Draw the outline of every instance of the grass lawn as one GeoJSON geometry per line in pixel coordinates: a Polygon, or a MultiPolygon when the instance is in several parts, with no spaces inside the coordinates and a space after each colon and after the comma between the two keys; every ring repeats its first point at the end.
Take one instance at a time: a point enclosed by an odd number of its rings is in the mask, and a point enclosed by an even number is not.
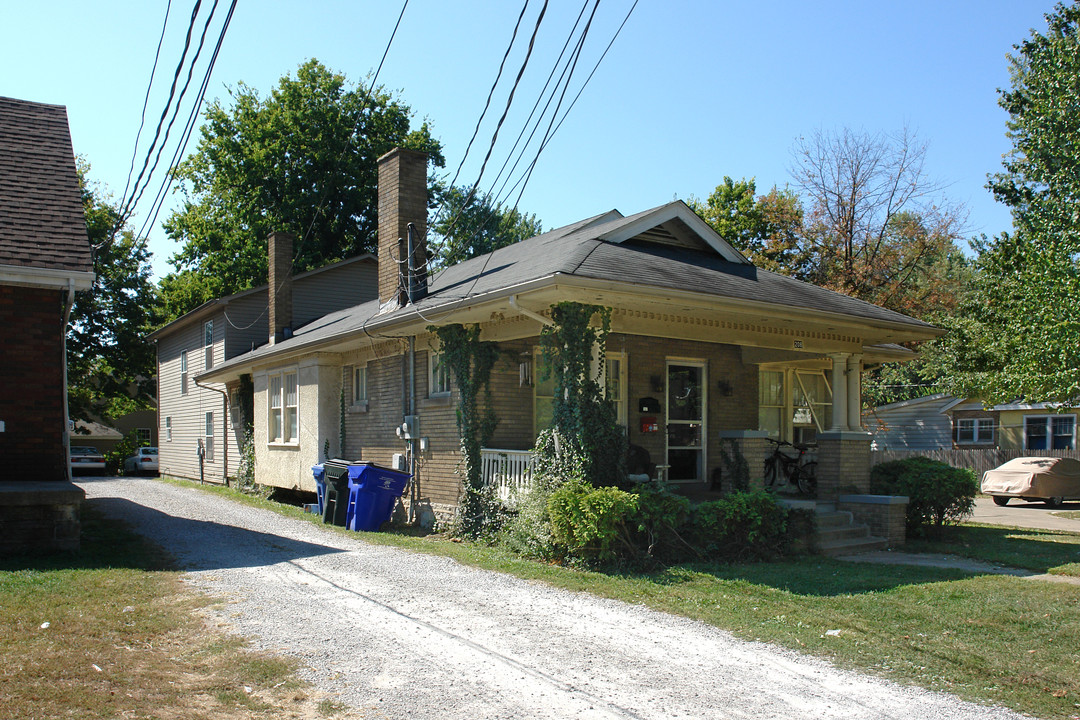
{"type": "Polygon", "coordinates": [[[92,502],[84,506],[81,552],[5,559],[0,562],[0,719],[17,720],[36,718],[147,718],[194,719],[317,718],[321,708],[335,715],[333,704],[313,695],[293,674],[293,665],[279,658],[246,650],[242,640],[207,628],[200,611],[211,601],[185,588],[166,554],[116,521],[106,521],[94,512],[92,502]]]}

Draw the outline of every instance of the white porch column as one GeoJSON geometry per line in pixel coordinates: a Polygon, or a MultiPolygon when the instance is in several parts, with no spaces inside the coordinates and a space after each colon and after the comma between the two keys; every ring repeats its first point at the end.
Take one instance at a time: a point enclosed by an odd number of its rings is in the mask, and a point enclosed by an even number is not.
{"type": "Polygon", "coordinates": [[[836,353],[829,355],[833,362],[832,381],[833,402],[831,431],[841,432],[848,430],[848,422],[847,418],[848,410],[848,390],[847,373],[849,353],[836,353]]]}
{"type": "Polygon", "coordinates": [[[852,354],[847,361],[847,391],[848,409],[847,413],[848,429],[855,431],[862,431],[861,414],[861,366],[862,354],[852,354]]]}

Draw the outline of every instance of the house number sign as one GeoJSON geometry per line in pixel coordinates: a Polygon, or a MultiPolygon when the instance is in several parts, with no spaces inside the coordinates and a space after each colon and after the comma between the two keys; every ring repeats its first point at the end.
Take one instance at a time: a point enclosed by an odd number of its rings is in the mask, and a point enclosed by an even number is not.
{"type": "Polygon", "coordinates": [[[794,349],[803,349],[803,341],[801,340],[793,340],[793,345],[794,349]]]}

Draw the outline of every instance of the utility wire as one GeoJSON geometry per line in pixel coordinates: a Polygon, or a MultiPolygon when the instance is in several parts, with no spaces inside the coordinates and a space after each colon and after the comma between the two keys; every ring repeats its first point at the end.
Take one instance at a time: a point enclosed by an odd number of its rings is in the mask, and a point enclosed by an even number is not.
{"type": "MultiPolygon", "coordinates": [[[[180,60],[177,65],[169,92],[167,103],[160,116],[151,145],[132,189],[132,197],[143,178],[150,161],[150,157],[155,148],[166,118],[171,108],[178,81],[183,69],[195,24],[201,4],[201,0],[197,0],[191,15],[186,33],[184,45],[180,60]]],[[[132,200],[125,195],[120,210],[120,227],[130,217],[132,200]]]]}
{"type": "Polygon", "coordinates": [[[169,15],[171,10],[171,0],[168,0],[165,16],[155,54],[152,68],[145,95],[135,142],[133,149],[131,161],[124,189],[121,195],[122,199],[126,197],[131,181],[138,152],[138,146],[145,121],[149,98],[153,84],[167,27],[169,15]]]}

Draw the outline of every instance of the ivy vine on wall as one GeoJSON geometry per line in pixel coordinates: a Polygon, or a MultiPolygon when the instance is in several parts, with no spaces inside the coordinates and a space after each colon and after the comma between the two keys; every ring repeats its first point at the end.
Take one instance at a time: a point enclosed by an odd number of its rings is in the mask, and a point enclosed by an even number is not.
{"type": "Polygon", "coordinates": [[[481,449],[489,441],[498,421],[488,403],[480,407],[479,396],[482,389],[490,398],[490,375],[500,352],[496,343],[480,341],[480,325],[466,326],[455,324],[428,328],[440,341],[442,354],[459,392],[459,397],[456,415],[464,466],[463,493],[459,503],[456,531],[465,536],[475,538],[485,535],[496,520],[497,506],[491,493],[485,490],[481,468],[481,449]]]}

